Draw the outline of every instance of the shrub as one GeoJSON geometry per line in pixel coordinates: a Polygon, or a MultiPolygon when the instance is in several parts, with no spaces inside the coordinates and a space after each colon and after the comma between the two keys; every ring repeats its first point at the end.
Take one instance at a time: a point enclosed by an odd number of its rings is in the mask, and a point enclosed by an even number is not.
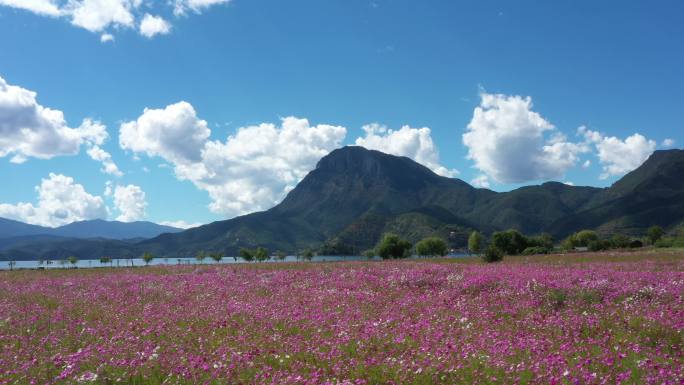
{"type": "Polygon", "coordinates": [[[375,251],[372,249],[370,249],[365,251],[361,254],[365,257],[369,259],[371,259],[375,257],[375,251]]]}
{"type": "Polygon", "coordinates": [[[416,244],[416,253],[421,256],[429,256],[433,257],[447,255],[448,247],[445,241],[440,238],[436,237],[430,237],[422,240],[416,244]]]}
{"type": "Polygon", "coordinates": [[[482,257],[484,261],[484,262],[491,263],[501,261],[503,258],[504,253],[494,245],[489,245],[485,250],[485,251],[482,257]]]}
{"type": "Polygon", "coordinates": [[[531,255],[544,254],[548,254],[550,251],[550,249],[545,247],[539,246],[532,246],[534,247],[529,247],[524,250],[523,249],[522,255],[531,255]]]}
{"type": "Polygon", "coordinates": [[[631,238],[625,235],[621,234],[615,234],[611,237],[610,242],[610,244],[611,248],[629,248],[632,241],[631,238]]]}
{"type": "Polygon", "coordinates": [[[656,241],[654,245],[658,248],[670,248],[674,246],[674,241],[676,240],[672,237],[663,237],[656,241]]]}
{"type": "Polygon", "coordinates": [[[636,240],[632,240],[629,244],[629,248],[639,248],[643,247],[643,243],[641,240],[635,239],[636,240]]]}
{"type": "Polygon", "coordinates": [[[607,250],[609,249],[611,245],[609,241],[597,239],[589,241],[588,246],[587,246],[590,251],[600,251],[607,250]]]}
{"type": "Polygon", "coordinates": [[[411,243],[403,239],[396,235],[391,233],[386,233],[376,249],[376,254],[384,259],[397,258],[405,258],[409,256],[409,252],[412,246],[411,243]]]}

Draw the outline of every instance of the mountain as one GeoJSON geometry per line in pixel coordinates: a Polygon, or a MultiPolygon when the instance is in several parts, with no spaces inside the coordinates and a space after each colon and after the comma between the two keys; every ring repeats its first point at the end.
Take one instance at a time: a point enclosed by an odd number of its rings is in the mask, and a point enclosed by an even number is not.
{"type": "Polygon", "coordinates": [[[684,150],[657,151],[641,166],[608,188],[580,187],[551,182],[500,193],[485,189],[474,188],[461,180],[439,176],[427,168],[407,158],[394,156],[360,147],[343,147],[325,156],[282,202],[269,210],[209,224],[177,233],[167,233],[138,242],[120,242],[98,239],[51,242],[52,246],[40,242],[7,249],[1,255],[28,255],[45,256],[69,253],[81,258],[99,257],[101,252],[114,257],[136,256],[148,251],[162,257],[191,257],[201,250],[222,252],[234,256],[240,247],[264,246],[273,251],[278,250],[293,252],[309,247],[325,253],[356,254],[374,246],[384,232],[396,232],[414,242],[426,236],[436,235],[448,240],[452,247],[464,247],[470,230],[478,229],[486,233],[513,228],[528,234],[549,232],[559,239],[579,229],[592,228],[606,233],[617,231],[641,235],[651,224],[672,227],[682,222],[684,213],[684,150]]]}
{"type": "Polygon", "coordinates": [[[17,221],[0,218],[0,255],[6,258],[25,259],[32,259],[37,257],[48,258],[61,258],[71,255],[78,255],[83,258],[90,255],[109,255],[110,250],[113,255],[125,256],[134,254],[128,250],[134,249],[133,245],[145,239],[155,237],[163,233],[171,233],[183,231],[180,229],[148,222],[133,222],[127,223],[115,221],[93,220],[75,222],[61,227],[53,228],[32,225],[17,221]]]}
{"type": "Polygon", "coordinates": [[[52,230],[45,227],[34,225],[28,224],[21,222],[9,219],[4,218],[0,218],[0,238],[16,237],[21,236],[32,235],[45,234],[52,230]]]}
{"type": "Polygon", "coordinates": [[[601,233],[608,234],[617,232],[635,235],[643,234],[650,225],[659,225],[665,228],[672,228],[681,224],[684,220],[684,150],[664,150],[654,152],[644,164],[626,175],[607,189],[603,190],[584,206],[582,210],[562,218],[550,225],[548,229],[552,234],[565,235],[577,229],[584,228],[595,229],[601,233]]]}
{"type": "Polygon", "coordinates": [[[181,229],[145,221],[128,222],[112,221],[107,221],[99,219],[75,222],[54,229],[52,234],[64,237],[79,238],[102,238],[122,240],[126,239],[143,238],[152,238],[164,233],[174,233],[182,231],[181,229]]]}

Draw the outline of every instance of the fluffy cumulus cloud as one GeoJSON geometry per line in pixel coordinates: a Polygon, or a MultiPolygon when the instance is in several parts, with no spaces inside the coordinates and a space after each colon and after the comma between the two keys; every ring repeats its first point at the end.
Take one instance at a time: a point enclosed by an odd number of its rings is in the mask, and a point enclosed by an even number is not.
{"type": "Polygon", "coordinates": [[[590,150],[585,144],[569,142],[552,124],[532,109],[532,101],[530,97],[512,96],[482,93],[480,105],[475,108],[472,118],[462,139],[468,150],[468,158],[474,160],[476,168],[495,181],[503,183],[521,183],[530,181],[552,179],[560,177],[580,160],[579,155],[590,150]]]}
{"type": "Polygon", "coordinates": [[[61,155],[74,155],[79,152],[81,145],[100,145],[108,138],[106,127],[98,122],[87,119],[78,127],[72,128],[68,126],[61,111],[42,106],[37,102],[36,93],[18,86],[8,84],[4,79],[0,77],[0,157],[11,156],[11,161],[15,163],[22,163],[30,157],[46,159],[61,155]]]}
{"type": "Polygon", "coordinates": [[[587,142],[595,146],[597,156],[601,164],[603,171],[599,178],[604,179],[613,176],[620,176],[637,168],[656,150],[656,142],[648,139],[642,135],[637,133],[628,137],[623,140],[616,137],[605,136],[597,131],[593,131],[583,126],[578,129],[578,133],[584,137],[587,142]]]}
{"type": "Polygon", "coordinates": [[[418,128],[412,128],[408,126],[404,126],[398,130],[389,129],[385,126],[375,123],[363,126],[365,132],[365,136],[356,139],[355,144],[370,149],[376,150],[395,155],[408,157],[424,165],[440,175],[444,176],[453,177],[459,173],[455,170],[446,168],[440,164],[439,157],[439,153],[431,137],[431,131],[428,127],[418,128]]]}
{"type": "Polygon", "coordinates": [[[82,185],[75,183],[73,178],[59,174],[50,173],[48,178],[42,180],[40,185],[35,188],[38,194],[38,201],[36,205],[29,203],[7,204],[0,204],[0,217],[9,218],[33,224],[55,227],[77,221],[101,218],[107,218],[107,211],[102,197],[90,195],[82,185]]]}
{"type": "Polygon", "coordinates": [[[662,145],[663,148],[670,148],[674,147],[676,141],[670,138],[668,138],[663,140],[661,145],[662,145]]]}
{"type": "Polygon", "coordinates": [[[138,153],[143,152],[150,156],[159,156],[174,164],[191,164],[200,162],[202,157],[202,151],[211,133],[206,121],[199,119],[192,105],[186,102],[182,101],[160,109],[145,109],[142,115],[137,120],[123,123],[120,127],[119,141],[121,148],[138,153]]]}
{"type": "Polygon", "coordinates": [[[143,10],[152,9],[156,12],[173,12],[177,17],[186,15],[189,11],[200,13],[212,6],[226,3],[230,0],[171,0],[167,1],[119,0],[0,0],[0,5],[28,11],[38,15],[59,18],[64,18],[70,21],[72,25],[82,28],[91,32],[101,34],[100,40],[104,43],[115,39],[111,32],[127,29],[137,29],[140,34],[149,38],[161,34],[168,34],[171,29],[171,24],[160,16],[153,16],[143,10]]]}
{"type": "Polygon", "coordinates": [[[148,38],[151,38],[159,34],[166,34],[170,33],[171,29],[171,24],[161,17],[148,14],[145,14],[140,24],[139,29],[140,34],[148,38]]]}
{"type": "Polygon", "coordinates": [[[145,217],[145,210],[147,205],[145,192],[138,186],[135,185],[119,186],[114,187],[113,194],[114,204],[120,215],[115,219],[124,222],[130,222],[140,220],[145,217]]]}
{"type": "Polygon", "coordinates": [[[308,120],[291,117],[284,118],[280,125],[267,123],[239,128],[235,135],[229,136],[225,141],[209,140],[211,132],[206,122],[198,117],[190,103],[180,102],[161,109],[146,109],[137,120],[123,123],[120,128],[120,145],[124,149],[159,157],[173,165],[175,175],[181,180],[191,181],[197,187],[208,192],[211,199],[210,209],[214,212],[223,214],[229,217],[268,208],[280,201],[315,165],[320,158],[341,145],[346,133],[345,127],[326,125],[311,125],[308,120]]]}

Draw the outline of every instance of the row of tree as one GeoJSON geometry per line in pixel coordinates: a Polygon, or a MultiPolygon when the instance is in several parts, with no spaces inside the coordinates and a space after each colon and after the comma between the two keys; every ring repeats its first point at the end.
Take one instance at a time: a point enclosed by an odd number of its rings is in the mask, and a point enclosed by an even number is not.
{"type": "Polygon", "coordinates": [[[646,243],[659,247],[684,247],[684,227],[678,237],[669,237],[665,235],[665,231],[659,226],[649,228],[644,238],[635,238],[622,234],[615,234],[606,238],[601,238],[595,230],[582,230],[570,235],[562,241],[558,247],[554,246],[554,241],[550,234],[545,234],[529,237],[514,229],[493,233],[488,240],[479,231],[473,231],[469,237],[468,248],[471,253],[481,255],[486,262],[493,262],[500,261],[504,255],[524,255],[547,254],[556,250],[562,251],[579,250],[585,249],[591,251],[597,251],[613,249],[640,248],[646,243]]]}

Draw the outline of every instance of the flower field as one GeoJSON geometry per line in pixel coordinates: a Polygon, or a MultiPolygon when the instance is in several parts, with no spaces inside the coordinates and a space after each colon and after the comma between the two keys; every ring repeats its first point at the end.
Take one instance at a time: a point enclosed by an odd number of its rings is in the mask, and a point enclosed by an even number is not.
{"type": "Polygon", "coordinates": [[[0,384],[71,384],[78,383],[167,384],[454,384],[684,384],[683,342],[684,316],[684,258],[661,259],[646,257],[626,261],[569,263],[554,261],[491,264],[426,261],[268,264],[204,266],[158,266],[149,268],[0,272],[0,384]]]}

